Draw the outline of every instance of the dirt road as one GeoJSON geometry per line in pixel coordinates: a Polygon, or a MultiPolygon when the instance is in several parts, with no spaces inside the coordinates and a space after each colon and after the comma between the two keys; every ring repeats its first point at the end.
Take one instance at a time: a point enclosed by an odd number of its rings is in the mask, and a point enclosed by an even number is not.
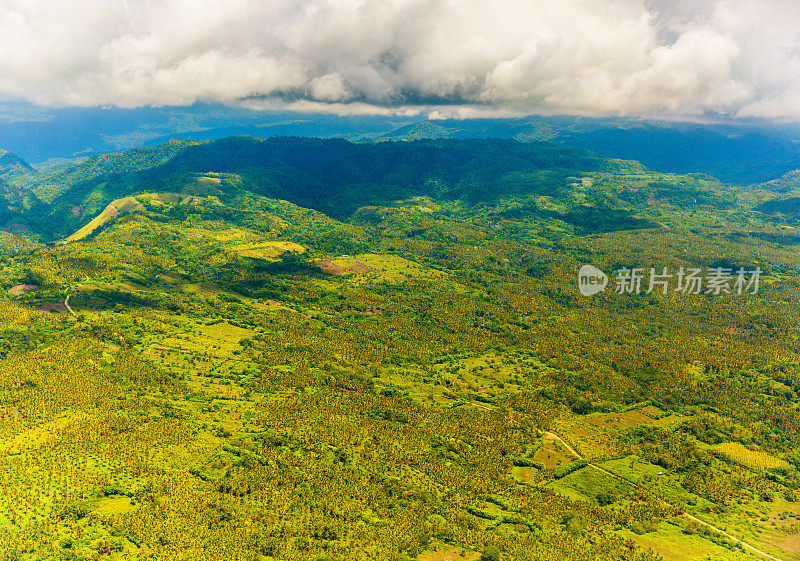
{"type": "MultiPolygon", "coordinates": [[[[772,561],[784,561],[736,537],[709,523],[702,520],[687,512],[682,512],[681,515],[685,518],[698,524],[702,524],[723,536],[739,544],[744,548],[749,551],[772,561]]],[[[648,490],[631,481],[590,462],[586,465],[605,474],[606,474],[630,485],[640,490],[651,494],[648,490]]],[[[562,444],[565,449],[578,459],[583,459],[579,453],[561,437],[555,433],[551,432],[545,432],[546,437],[557,441],[562,444]]],[[[663,503],[668,504],[664,499],[659,498],[663,503]]]]}

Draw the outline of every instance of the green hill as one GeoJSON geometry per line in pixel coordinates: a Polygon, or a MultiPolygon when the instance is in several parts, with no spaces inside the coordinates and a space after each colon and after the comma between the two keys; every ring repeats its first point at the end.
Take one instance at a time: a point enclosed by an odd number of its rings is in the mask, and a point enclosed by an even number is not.
{"type": "Polygon", "coordinates": [[[33,167],[17,155],[13,153],[0,149],[0,179],[8,180],[12,180],[32,174],[36,173],[33,167]]]}
{"type": "Polygon", "coordinates": [[[437,139],[450,138],[454,136],[455,132],[440,126],[430,121],[421,121],[421,122],[403,126],[381,136],[379,140],[408,141],[428,139],[437,139]]]}
{"type": "Polygon", "coordinates": [[[81,184],[101,181],[105,179],[133,173],[160,165],[167,161],[187,148],[197,143],[192,141],[171,141],[153,148],[141,148],[133,149],[120,153],[110,153],[91,157],[76,165],[48,173],[25,178],[21,182],[35,192],[43,201],[50,202],[64,192],[81,184]]]}
{"type": "Polygon", "coordinates": [[[33,192],[25,187],[0,179],[0,227],[8,228],[16,225],[26,228],[36,228],[39,220],[49,211],[33,192]]]}
{"type": "MultiPolygon", "coordinates": [[[[597,172],[609,173],[620,172],[633,164],[596,157],[589,153],[545,143],[520,143],[512,141],[471,140],[451,140],[355,144],[338,140],[279,138],[264,140],[248,137],[235,137],[214,142],[170,144],[94,160],[41,179],[35,188],[39,192],[45,191],[51,180],[58,179],[61,193],[52,200],[50,213],[41,221],[41,230],[54,238],[66,236],[84,226],[114,200],[146,192],[164,192],[235,197],[244,192],[289,201],[343,220],[363,206],[383,205],[418,196],[430,197],[439,201],[460,201],[472,208],[514,198],[527,198],[533,195],[549,197],[563,205],[565,217],[573,204],[586,198],[584,184],[574,178],[597,172]]],[[[691,180],[697,189],[702,181],[691,180]]]]}

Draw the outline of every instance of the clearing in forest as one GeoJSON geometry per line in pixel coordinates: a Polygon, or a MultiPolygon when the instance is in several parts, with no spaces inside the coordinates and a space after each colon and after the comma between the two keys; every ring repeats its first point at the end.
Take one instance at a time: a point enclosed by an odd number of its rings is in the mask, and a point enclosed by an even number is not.
{"type": "Polygon", "coordinates": [[[359,281],[376,282],[402,282],[411,278],[430,278],[444,275],[440,271],[426,267],[414,262],[393,254],[363,254],[352,256],[343,256],[315,261],[315,264],[325,273],[338,276],[353,275],[357,276],[359,281]]]}

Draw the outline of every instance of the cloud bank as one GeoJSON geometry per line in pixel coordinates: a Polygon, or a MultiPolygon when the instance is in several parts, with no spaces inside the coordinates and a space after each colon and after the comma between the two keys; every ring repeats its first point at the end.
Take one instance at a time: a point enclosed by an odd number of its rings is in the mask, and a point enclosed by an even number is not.
{"type": "Polygon", "coordinates": [[[248,104],[258,107],[341,113],[410,114],[423,111],[437,117],[458,117],[545,113],[682,117],[720,114],[735,117],[800,119],[800,3],[780,0],[443,0],[269,0],[0,0],[0,97],[26,100],[46,106],[96,106],[186,105],[198,101],[248,104]]]}

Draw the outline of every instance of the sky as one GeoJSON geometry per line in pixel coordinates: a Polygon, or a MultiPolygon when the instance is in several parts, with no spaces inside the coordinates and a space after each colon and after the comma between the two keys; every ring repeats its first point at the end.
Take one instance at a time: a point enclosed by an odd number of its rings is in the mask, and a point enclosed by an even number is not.
{"type": "Polygon", "coordinates": [[[0,0],[0,100],[23,100],[47,107],[127,107],[188,105],[198,102],[238,104],[253,108],[359,115],[426,115],[430,118],[498,117],[537,114],[690,118],[717,115],[735,119],[756,118],[797,121],[800,117],[800,1],[767,0],[283,0],[0,0]]]}

